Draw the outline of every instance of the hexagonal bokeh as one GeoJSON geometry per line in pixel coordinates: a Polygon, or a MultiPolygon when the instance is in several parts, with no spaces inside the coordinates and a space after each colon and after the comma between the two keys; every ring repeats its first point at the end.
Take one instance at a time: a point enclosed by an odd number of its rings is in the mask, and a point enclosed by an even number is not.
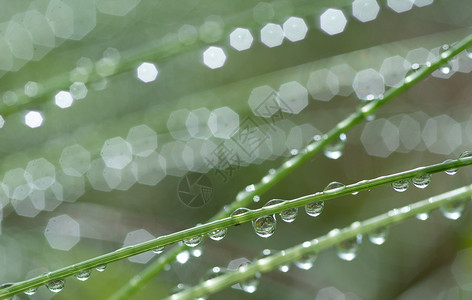
{"type": "Polygon", "coordinates": [[[69,88],[69,91],[71,95],[74,100],[79,100],[83,99],[87,96],[88,90],[84,83],[82,82],[73,82],[69,88]]]}
{"type": "Polygon", "coordinates": [[[207,108],[203,107],[191,111],[189,114],[185,123],[188,131],[192,137],[200,139],[208,139],[212,134],[210,129],[208,126],[208,122],[211,112],[207,108]]]}
{"type": "Polygon", "coordinates": [[[362,22],[366,22],[374,20],[377,16],[379,12],[380,8],[376,0],[355,0],[352,4],[352,13],[355,18],[362,22]]]}
{"type": "Polygon", "coordinates": [[[49,219],[48,223],[44,232],[45,237],[52,248],[59,250],[68,251],[77,244],[80,240],[80,224],[68,215],[65,214],[49,219]]]}
{"type": "Polygon", "coordinates": [[[62,109],[67,108],[71,106],[73,102],[73,98],[70,92],[66,91],[59,91],[55,96],[55,104],[62,109]]]}
{"type": "Polygon", "coordinates": [[[62,167],[64,173],[70,176],[74,176],[79,177],[83,175],[87,172],[90,167],[90,163],[91,157],[90,152],[78,144],[74,144],[65,148],[62,152],[59,162],[62,167]]]}
{"type": "Polygon", "coordinates": [[[470,271],[472,267],[472,248],[470,247],[458,252],[451,266],[451,271],[457,283],[463,290],[468,291],[472,291],[472,274],[470,271]]]}
{"type": "Polygon", "coordinates": [[[96,0],[97,9],[102,13],[111,15],[120,16],[124,16],[130,12],[132,10],[139,4],[141,0],[96,0]]]}
{"type": "Polygon", "coordinates": [[[425,125],[423,129],[422,136],[423,140],[427,147],[429,151],[433,152],[438,154],[449,155],[461,145],[462,141],[462,129],[459,123],[450,117],[446,115],[440,115],[435,117],[428,120],[425,125]]]}
{"type": "Polygon", "coordinates": [[[178,37],[179,41],[185,45],[191,45],[195,43],[198,39],[198,31],[195,26],[187,24],[184,24],[179,28],[178,33],[178,37]]]}
{"type": "Polygon", "coordinates": [[[323,31],[330,35],[334,35],[343,32],[347,23],[347,19],[346,18],[341,10],[337,9],[330,8],[325,11],[320,17],[320,26],[323,31]]]}
{"type": "Polygon", "coordinates": [[[61,185],[54,187],[56,191],[55,195],[58,200],[69,202],[74,202],[85,193],[85,184],[84,177],[72,176],[67,175],[62,171],[58,171],[60,172],[56,172],[56,180],[55,184],[61,185]]]}
{"type": "Polygon", "coordinates": [[[186,109],[178,109],[180,110],[173,111],[169,116],[167,123],[167,127],[169,131],[173,138],[180,140],[187,140],[191,137],[187,129],[186,125],[186,121],[190,113],[190,111],[186,109]]]}
{"type": "Polygon", "coordinates": [[[401,114],[388,119],[398,127],[400,136],[400,142],[401,148],[399,148],[399,151],[404,152],[408,152],[416,148],[421,141],[421,135],[422,133],[420,123],[415,119],[408,115],[404,114],[401,114]]]}
{"type": "Polygon", "coordinates": [[[365,124],[361,137],[361,141],[365,149],[369,155],[381,157],[387,157],[399,147],[399,130],[394,124],[387,120],[383,119],[378,119],[365,124]]]}
{"type": "Polygon", "coordinates": [[[272,23],[268,23],[261,29],[260,34],[260,38],[262,43],[271,48],[273,47],[280,46],[283,42],[284,36],[284,32],[281,26],[277,24],[272,23]]]}
{"type": "Polygon", "coordinates": [[[4,190],[8,193],[8,195],[11,199],[20,200],[24,199],[31,193],[32,189],[30,184],[27,180],[25,175],[25,170],[20,168],[16,168],[6,172],[3,179],[3,185],[8,189],[4,190]]]}
{"type": "Polygon", "coordinates": [[[174,141],[166,144],[162,147],[160,153],[164,158],[166,162],[166,174],[173,176],[181,177],[190,170],[193,166],[193,150],[184,143],[180,141],[174,141]]]}
{"type": "Polygon", "coordinates": [[[301,124],[303,125],[296,126],[291,129],[285,141],[287,148],[291,150],[294,149],[298,151],[305,147],[308,143],[312,142],[315,135],[321,134],[320,131],[310,124],[301,124]]]}
{"type": "Polygon", "coordinates": [[[230,45],[235,49],[239,51],[241,51],[246,50],[250,48],[253,42],[253,37],[251,33],[248,29],[242,28],[236,28],[230,35],[230,45]]]}
{"type": "Polygon", "coordinates": [[[327,101],[331,100],[339,91],[339,82],[337,76],[332,72],[326,69],[321,69],[311,73],[308,80],[307,85],[308,90],[313,98],[318,100],[327,101]]]}
{"type": "Polygon", "coordinates": [[[213,43],[218,41],[222,38],[224,27],[224,22],[223,18],[217,15],[209,15],[205,20],[202,25],[198,28],[199,38],[206,43],[213,43]]]}
{"type": "Polygon", "coordinates": [[[220,138],[224,139],[228,139],[235,134],[239,127],[239,118],[238,114],[229,107],[225,106],[212,111],[208,120],[208,126],[214,136],[220,138]]]}
{"type": "Polygon", "coordinates": [[[279,96],[277,92],[271,87],[267,85],[263,85],[255,88],[252,90],[248,100],[248,103],[254,115],[267,118],[271,117],[273,114],[279,110],[279,107],[277,99],[279,96]]]}
{"type": "Polygon", "coordinates": [[[18,200],[12,199],[11,203],[17,215],[27,217],[33,218],[37,216],[41,211],[45,209],[45,200],[44,191],[34,190],[28,195],[28,197],[22,200],[18,200]]]}
{"type": "Polygon", "coordinates": [[[421,65],[419,66],[426,65],[426,64],[434,59],[434,55],[428,50],[424,48],[419,48],[411,50],[407,53],[407,54],[405,58],[411,65],[416,64],[414,63],[421,65]]]}
{"type": "Polygon", "coordinates": [[[387,58],[384,60],[380,69],[380,73],[383,77],[385,81],[385,85],[393,87],[397,87],[401,85],[404,81],[406,75],[408,71],[411,67],[411,64],[401,56],[396,55],[392,57],[387,58]]]}
{"type": "Polygon", "coordinates": [[[418,7],[423,7],[431,4],[435,1],[433,0],[415,0],[414,3],[414,5],[418,7]]]}
{"type": "Polygon", "coordinates": [[[221,68],[224,64],[226,60],[226,55],[223,50],[223,49],[219,47],[212,46],[210,47],[204,51],[203,56],[203,63],[211,69],[214,69],[221,68]]]}
{"type": "Polygon", "coordinates": [[[4,124],[5,124],[5,120],[4,120],[3,116],[0,115],[0,129],[3,128],[4,124]]]}
{"type": "Polygon", "coordinates": [[[151,154],[156,149],[158,144],[156,132],[146,125],[142,124],[134,127],[130,129],[128,135],[126,139],[131,146],[133,155],[145,157],[151,154]]]}
{"type": "Polygon", "coordinates": [[[316,296],[315,300],[334,299],[348,299],[344,297],[346,295],[335,287],[333,286],[329,286],[331,287],[326,287],[319,290],[316,296]]]}
{"type": "Polygon", "coordinates": [[[24,89],[24,94],[29,97],[35,97],[38,95],[40,88],[39,84],[36,82],[30,81],[26,83],[24,89]]]}
{"type": "Polygon", "coordinates": [[[15,57],[26,60],[31,60],[33,57],[34,50],[31,38],[28,32],[24,26],[14,21],[10,21],[4,33],[5,38],[10,48],[11,52],[15,57]]]}
{"type": "Polygon", "coordinates": [[[106,140],[102,148],[101,153],[103,160],[108,167],[116,169],[122,169],[130,163],[132,159],[132,152],[131,145],[127,141],[120,137],[117,137],[106,140]]]}
{"type": "Polygon", "coordinates": [[[352,83],[357,73],[356,72],[352,67],[347,64],[339,64],[341,65],[337,65],[330,68],[330,71],[337,77],[339,85],[339,90],[337,94],[343,96],[348,96],[353,92],[352,83]]]}
{"type": "Polygon", "coordinates": [[[277,99],[280,109],[284,112],[295,114],[300,113],[308,104],[308,93],[305,87],[304,87],[299,83],[295,81],[293,81],[282,84],[279,89],[279,96],[277,99]]]}
{"type": "Polygon", "coordinates": [[[108,192],[112,190],[109,185],[107,181],[106,181],[103,173],[106,166],[102,158],[91,161],[89,170],[87,172],[87,177],[92,188],[96,190],[108,192]]]}
{"type": "Polygon", "coordinates": [[[105,167],[103,171],[103,176],[108,185],[111,189],[115,189],[125,191],[132,187],[136,183],[135,168],[134,162],[121,169],[117,169],[113,168],[105,167]]]}
{"type": "Polygon", "coordinates": [[[405,11],[411,10],[415,0],[387,0],[387,6],[391,8],[394,11],[398,13],[407,12],[405,11]]]}
{"type": "Polygon", "coordinates": [[[152,186],[155,185],[163,179],[166,175],[166,162],[165,158],[153,151],[149,156],[145,157],[137,157],[134,162],[135,168],[134,172],[138,183],[152,186]]]}
{"type": "Polygon", "coordinates": [[[50,0],[49,4],[45,15],[48,20],[48,22],[52,28],[56,37],[67,39],[73,35],[74,31],[74,12],[72,8],[67,4],[60,0],[50,0]]]}
{"type": "MultiPolygon", "coordinates": [[[[125,247],[148,241],[155,238],[154,236],[147,231],[143,229],[139,229],[139,230],[132,231],[128,233],[123,243],[123,247],[125,247]]],[[[131,262],[139,263],[144,264],[146,263],[154,257],[153,253],[149,251],[149,252],[142,253],[128,258],[131,262]]]]}
{"type": "Polygon", "coordinates": [[[24,118],[25,122],[26,125],[31,128],[36,128],[41,126],[43,122],[43,118],[40,112],[34,111],[29,111],[25,116],[24,118]]]}
{"type": "Polygon", "coordinates": [[[373,69],[367,69],[361,71],[357,73],[353,81],[352,85],[354,90],[356,94],[359,99],[369,101],[380,98],[383,94],[385,90],[384,79],[380,73],[373,69]]]}
{"type": "Polygon", "coordinates": [[[50,163],[50,162],[43,158],[39,158],[31,161],[27,165],[25,171],[25,177],[30,184],[36,189],[41,190],[45,190],[54,183],[55,179],[55,169],[54,165],[50,163]]]}
{"type": "Polygon", "coordinates": [[[155,81],[158,75],[158,71],[156,67],[153,63],[145,62],[143,62],[137,69],[137,75],[138,79],[145,83],[149,83],[150,82],[155,81]]]}
{"type": "Polygon", "coordinates": [[[36,10],[29,10],[25,12],[23,24],[31,36],[33,43],[39,45],[51,48],[55,47],[55,35],[51,26],[46,18],[43,14],[36,10]]]}
{"type": "Polygon", "coordinates": [[[275,12],[274,8],[272,4],[267,2],[259,2],[254,6],[253,11],[253,17],[256,22],[260,24],[264,24],[271,21],[274,17],[275,16],[275,12]]]}
{"type": "Polygon", "coordinates": [[[286,20],[283,24],[283,30],[286,38],[291,41],[294,42],[302,40],[305,38],[308,30],[308,28],[305,22],[302,18],[296,17],[290,17],[290,18],[286,20]]]}

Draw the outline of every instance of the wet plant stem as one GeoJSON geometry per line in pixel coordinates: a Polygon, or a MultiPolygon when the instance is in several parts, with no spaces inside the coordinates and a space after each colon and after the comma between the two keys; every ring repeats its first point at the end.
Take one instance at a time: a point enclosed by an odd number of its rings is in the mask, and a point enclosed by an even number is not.
{"type": "MultiPolygon", "coordinates": [[[[279,213],[284,210],[303,206],[314,201],[325,201],[342,196],[367,190],[383,185],[392,183],[401,180],[410,179],[419,175],[435,173],[463,167],[472,164],[472,156],[423,167],[421,167],[406,171],[359,182],[326,192],[320,192],[313,194],[304,196],[275,205],[267,207],[263,207],[237,216],[228,217],[167,235],[142,243],[122,248],[107,254],[102,255],[28,280],[16,283],[9,287],[0,290],[0,298],[8,297],[35,287],[43,285],[53,279],[62,278],[74,275],[78,272],[95,268],[109,263],[127,258],[156,248],[173,244],[195,236],[207,234],[215,230],[229,227],[244,223],[249,222],[259,217],[279,213]]],[[[181,247],[188,247],[179,245],[170,251],[170,255],[163,255],[158,259],[159,265],[163,269],[165,265],[171,263],[176,255],[182,251],[181,247]]],[[[144,284],[144,280],[152,278],[155,271],[140,276],[136,282],[144,284]]]]}

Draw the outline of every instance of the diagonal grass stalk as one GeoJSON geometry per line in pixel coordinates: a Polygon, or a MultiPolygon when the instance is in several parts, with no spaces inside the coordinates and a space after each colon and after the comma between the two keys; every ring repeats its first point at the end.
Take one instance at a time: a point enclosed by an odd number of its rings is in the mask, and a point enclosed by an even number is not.
{"type": "Polygon", "coordinates": [[[165,299],[172,300],[178,300],[193,299],[215,293],[236,283],[238,283],[254,276],[258,273],[263,273],[271,271],[277,267],[292,262],[306,254],[315,253],[340,243],[340,242],[354,238],[360,234],[365,234],[378,229],[391,225],[400,223],[407,219],[414,217],[418,214],[431,211],[449,203],[463,200],[472,196],[472,184],[420,201],[398,209],[394,209],[385,213],[358,223],[354,226],[343,228],[335,233],[337,234],[329,233],[318,238],[303,243],[258,260],[239,270],[225,274],[203,282],[193,287],[173,295],[165,299]]]}
{"type": "MultiPolygon", "coordinates": [[[[207,234],[216,229],[226,228],[251,221],[262,216],[279,213],[284,210],[302,206],[314,201],[325,201],[342,196],[374,188],[383,185],[392,183],[401,180],[411,179],[418,175],[435,173],[472,165],[472,157],[461,158],[461,159],[448,161],[438,164],[417,168],[402,172],[362,181],[348,185],[343,188],[337,189],[327,192],[320,192],[313,194],[304,196],[275,205],[250,211],[241,215],[228,217],[157,238],[146,242],[122,248],[110,253],[87,260],[22,282],[16,283],[9,287],[0,290],[0,297],[10,296],[44,284],[53,279],[68,277],[75,274],[80,271],[88,270],[94,268],[160,247],[176,243],[195,236],[207,234]]],[[[157,260],[163,266],[173,261],[173,257],[164,255],[157,260]]],[[[173,254],[177,249],[180,250],[180,245],[171,250],[173,254]]]]}
{"type": "MultiPolygon", "coordinates": [[[[236,200],[228,207],[228,211],[222,209],[219,213],[214,216],[211,220],[215,220],[226,217],[237,208],[249,205],[254,196],[262,194],[271,188],[276,184],[318,153],[328,144],[357,124],[373,113],[378,109],[397,96],[407,90],[422,79],[429,75],[455,56],[472,45],[472,35],[468,35],[428,65],[422,68],[414,74],[408,77],[401,86],[389,89],[384,95],[382,99],[373,100],[340,122],[332,129],[319,141],[310,144],[297,155],[283,163],[276,171],[274,175],[267,178],[254,185],[253,191],[242,191],[237,195],[236,200]]],[[[125,299],[135,292],[147,282],[163,270],[166,263],[171,260],[169,257],[175,258],[178,254],[188,248],[184,245],[176,247],[160,258],[151,264],[141,273],[134,277],[111,297],[111,299],[125,299]]]]}

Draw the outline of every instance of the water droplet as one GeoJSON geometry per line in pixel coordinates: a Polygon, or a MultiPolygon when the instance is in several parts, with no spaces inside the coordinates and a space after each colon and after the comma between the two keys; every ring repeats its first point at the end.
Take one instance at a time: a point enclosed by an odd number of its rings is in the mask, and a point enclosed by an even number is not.
{"type": "MultiPolygon", "coordinates": [[[[298,208],[291,208],[289,209],[283,210],[283,211],[279,213],[279,215],[283,221],[289,223],[293,222],[296,218],[298,214],[298,208]]],[[[265,207],[275,205],[281,203],[286,202],[285,200],[279,199],[273,199],[269,201],[264,205],[265,207]]]]}
{"type": "Polygon", "coordinates": [[[465,209],[466,203],[464,200],[459,200],[457,201],[449,202],[444,205],[440,207],[440,209],[444,217],[448,218],[446,219],[456,220],[461,217],[462,213],[465,209]]]}
{"type": "Polygon", "coordinates": [[[293,156],[297,155],[299,153],[297,149],[292,149],[291,151],[290,149],[290,154],[293,156]]]}
{"type": "Polygon", "coordinates": [[[413,63],[408,71],[405,76],[405,82],[410,82],[413,78],[413,77],[420,69],[420,65],[417,63],[413,63]]]}
{"type": "MultiPolygon", "coordinates": [[[[240,286],[243,291],[247,293],[254,293],[257,289],[260,279],[261,276],[260,273],[256,273],[256,275],[241,282],[240,281],[240,286]]],[[[244,264],[239,267],[240,270],[244,270],[247,266],[247,264],[244,264]]]]}
{"type": "Polygon", "coordinates": [[[250,192],[255,191],[255,186],[256,185],[253,184],[249,185],[245,188],[246,192],[250,192]]]}
{"type": "Polygon", "coordinates": [[[295,266],[299,268],[304,270],[308,270],[312,268],[315,261],[317,257],[317,254],[313,252],[314,253],[307,253],[303,255],[298,259],[294,261],[295,266]]]}
{"type": "Polygon", "coordinates": [[[403,180],[400,180],[392,183],[392,186],[395,191],[399,192],[403,192],[407,190],[409,186],[409,180],[407,179],[403,180]]]}
{"type": "Polygon", "coordinates": [[[184,244],[190,247],[195,247],[199,245],[203,239],[203,236],[201,235],[197,236],[196,236],[186,239],[183,240],[184,244]]]}
{"type": "Polygon", "coordinates": [[[182,283],[178,283],[176,286],[171,289],[171,293],[174,294],[178,293],[188,288],[189,288],[189,286],[182,283]]]}
{"type": "Polygon", "coordinates": [[[24,293],[27,295],[33,295],[37,292],[38,288],[39,287],[33,287],[35,288],[31,288],[25,291],[24,293]]]}
{"type": "Polygon", "coordinates": [[[352,195],[356,195],[360,192],[353,192],[352,195]]]}
{"type": "Polygon", "coordinates": [[[257,195],[253,197],[253,201],[257,203],[258,202],[260,201],[260,196],[257,195]]]}
{"type": "Polygon", "coordinates": [[[83,270],[85,271],[80,271],[75,274],[75,276],[78,280],[83,281],[85,281],[90,278],[91,274],[91,270],[83,270]]]}
{"type": "Polygon", "coordinates": [[[429,219],[429,213],[425,212],[424,213],[420,213],[416,215],[416,218],[419,220],[424,221],[428,219],[429,219]]]}
{"type": "Polygon", "coordinates": [[[202,246],[191,249],[191,255],[198,258],[199,257],[203,254],[202,247],[200,247],[202,246]]]}
{"type": "Polygon", "coordinates": [[[339,182],[330,182],[323,191],[326,193],[330,193],[337,192],[345,188],[345,185],[339,182]]]}
{"type": "MultiPolygon", "coordinates": [[[[238,209],[234,210],[232,214],[230,215],[231,217],[243,214],[250,211],[250,209],[246,208],[236,208],[238,209]]],[[[238,226],[241,224],[237,224],[234,226],[238,226]]]]}
{"type": "Polygon", "coordinates": [[[106,269],[107,265],[105,265],[107,264],[96,267],[96,270],[100,272],[102,272],[106,269]]]}
{"type": "MultiPolygon", "coordinates": [[[[445,173],[449,175],[454,175],[456,174],[458,170],[457,168],[453,168],[453,169],[446,170],[445,173]]],[[[444,163],[448,163],[453,161],[452,159],[448,159],[443,162],[444,163]]]]}
{"type": "Polygon", "coordinates": [[[227,228],[224,228],[220,229],[216,229],[207,234],[212,240],[219,241],[223,239],[226,235],[227,231],[227,228]]]}
{"type": "Polygon", "coordinates": [[[386,239],[388,232],[388,227],[380,227],[382,228],[378,228],[369,233],[368,234],[368,238],[371,243],[378,245],[382,245],[386,240],[386,239]]]}
{"type": "MultiPolygon", "coordinates": [[[[444,74],[449,74],[452,68],[451,64],[449,61],[440,66],[439,71],[444,74]]],[[[445,54],[444,53],[448,51],[450,47],[449,45],[445,44],[439,48],[439,55],[443,58],[445,54]]]]}
{"type": "Polygon", "coordinates": [[[346,136],[343,132],[337,139],[331,142],[327,145],[325,147],[323,151],[325,156],[331,159],[337,159],[341,157],[342,156],[346,141],[346,136]]]}
{"type": "Polygon", "coordinates": [[[422,174],[412,179],[412,184],[418,188],[425,188],[430,184],[431,180],[431,174],[422,174]]]}
{"type": "Polygon", "coordinates": [[[270,175],[274,175],[276,172],[276,170],[272,168],[268,170],[270,171],[268,172],[270,175]]]}
{"type": "Polygon", "coordinates": [[[51,292],[57,293],[61,291],[64,287],[65,283],[65,280],[63,279],[56,279],[47,283],[46,286],[51,292]]]}
{"type": "Polygon", "coordinates": [[[357,256],[358,248],[362,241],[362,235],[359,234],[354,238],[347,240],[343,241],[337,245],[337,253],[338,257],[342,259],[347,261],[351,261],[357,256]]]}
{"type": "Polygon", "coordinates": [[[164,252],[165,247],[164,246],[160,246],[160,247],[155,248],[151,251],[156,254],[160,254],[164,252]]]}
{"type": "Polygon", "coordinates": [[[318,216],[322,213],[324,206],[324,202],[322,201],[315,201],[310,203],[309,202],[306,206],[305,204],[305,210],[307,214],[313,217],[317,217],[318,216]]]}
{"type": "Polygon", "coordinates": [[[459,157],[459,159],[470,157],[472,156],[472,151],[464,151],[459,157]]]}
{"type": "Polygon", "coordinates": [[[274,216],[275,215],[269,215],[267,216],[263,216],[256,219],[252,221],[252,224],[255,231],[258,236],[266,238],[272,236],[275,231],[276,227],[276,220],[274,216]]]}
{"type": "Polygon", "coordinates": [[[201,278],[200,282],[206,281],[217,277],[225,274],[228,271],[220,267],[216,266],[214,267],[205,273],[205,275],[201,278]]]}

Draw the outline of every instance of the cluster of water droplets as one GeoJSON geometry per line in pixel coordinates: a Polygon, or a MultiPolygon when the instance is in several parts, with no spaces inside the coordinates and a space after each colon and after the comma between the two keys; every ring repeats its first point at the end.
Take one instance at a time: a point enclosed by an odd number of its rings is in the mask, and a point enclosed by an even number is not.
{"type": "MultiPolygon", "coordinates": [[[[446,75],[450,73],[452,69],[452,65],[450,61],[447,61],[447,62],[440,66],[439,69],[440,72],[446,75]]],[[[451,47],[447,44],[443,44],[439,49],[439,56],[442,58],[445,54],[450,48],[451,47]]]]}

